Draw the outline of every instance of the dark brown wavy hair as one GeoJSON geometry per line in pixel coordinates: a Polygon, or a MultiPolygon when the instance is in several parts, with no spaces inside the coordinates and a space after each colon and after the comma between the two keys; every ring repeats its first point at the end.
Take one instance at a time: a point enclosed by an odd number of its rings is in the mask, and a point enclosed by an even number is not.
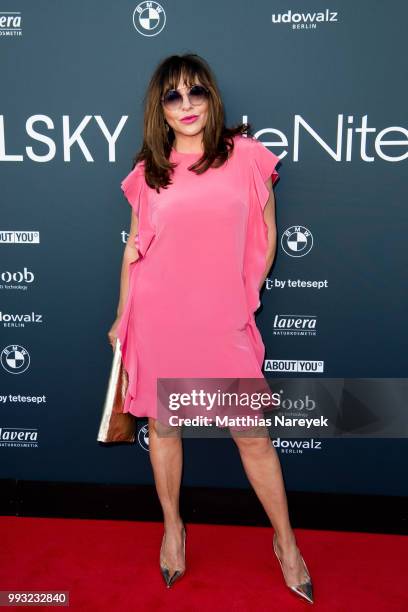
{"type": "Polygon", "coordinates": [[[197,76],[199,82],[209,90],[207,119],[203,133],[204,154],[188,168],[197,174],[201,174],[211,167],[219,167],[227,160],[233,149],[234,145],[233,137],[237,134],[244,134],[252,138],[250,123],[241,123],[230,128],[225,126],[225,118],[224,107],[215,77],[207,62],[198,55],[189,53],[181,55],[171,55],[160,62],[152,76],[143,100],[144,110],[144,125],[143,142],[140,150],[133,158],[132,170],[140,160],[144,162],[146,184],[160,192],[160,187],[166,188],[171,182],[171,176],[176,165],[168,160],[175,137],[172,127],[166,122],[161,103],[161,97],[169,89],[177,88],[182,77],[188,87],[194,84],[197,76]]]}

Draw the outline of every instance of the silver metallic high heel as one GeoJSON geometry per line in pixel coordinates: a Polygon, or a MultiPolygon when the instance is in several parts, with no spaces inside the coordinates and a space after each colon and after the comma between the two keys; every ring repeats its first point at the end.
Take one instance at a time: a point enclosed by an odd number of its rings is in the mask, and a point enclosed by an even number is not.
{"type": "Polygon", "coordinates": [[[286,581],[283,569],[282,563],[277,552],[276,543],[276,533],[274,533],[273,540],[273,547],[275,554],[279,561],[284,579],[287,586],[296,594],[305,599],[310,603],[314,603],[313,594],[313,589],[311,577],[305,562],[302,555],[299,553],[303,563],[303,565],[308,577],[308,580],[302,583],[293,585],[289,585],[286,581]]]}
{"type": "MultiPolygon", "coordinates": [[[[163,534],[162,542],[160,550],[160,567],[161,573],[168,588],[172,586],[175,582],[183,576],[186,570],[175,570],[173,574],[170,577],[170,570],[168,564],[163,559],[162,555],[162,551],[165,534],[163,534]]],[[[186,534],[186,530],[184,525],[182,530],[183,538],[183,546],[184,566],[185,564],[185,554],[186,534]]]]}

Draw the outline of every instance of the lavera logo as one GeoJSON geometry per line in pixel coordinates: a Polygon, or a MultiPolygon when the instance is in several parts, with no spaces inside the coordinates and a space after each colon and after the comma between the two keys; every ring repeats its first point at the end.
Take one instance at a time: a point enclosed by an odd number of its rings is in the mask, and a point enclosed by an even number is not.
{"type": "Polygon", "coordinates": [[[22,36],[21,21],[21,12],[15,11],[10,12],[4,11],[0,11],[0,37],[11,37],[22,36]]]}
{"type": "Polygon", "coordinates": [[[38,447],[38,428],[6,427],[0,427],[0,447],[31,447],[35,448],[38,447]]]}
{"type": "Polygon", "coordinates": [[[314,315],[302,315],[280,314],[275,314],[273,321],[273,335],[284,336],[292,335],[303,336],[316,336],[317,317],[314,315]]]}
{"type": "Polygon", "coordinates": [[[272,13],[272,24],[289,24],[294,29],[316,29],[318,24],[338,22],[338,12],[327,9],[323,11],[313,12],[293,12],[289,10],[284,13],[272,13]]]}

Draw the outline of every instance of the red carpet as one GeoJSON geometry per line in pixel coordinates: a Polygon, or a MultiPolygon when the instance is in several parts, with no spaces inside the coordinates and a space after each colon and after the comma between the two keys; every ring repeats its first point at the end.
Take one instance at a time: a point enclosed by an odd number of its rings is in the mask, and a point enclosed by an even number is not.
{"type": "MultiPolygon", "coordinates": [[[[162,524],[123,521],[0,517],[0,590],[69,590],[70,610],[89,612],[144,610],[148,611],[253,612],[288,610],[359,611],[407,611],[408,541],[404,536],[301,530],[295,529],[297,540],[314,582],[315,605],[300,600],[285,586],[279,565],[272,549],[272,528],[264,528],[187,524],[186,556],[187,568],[185,575],[172,589],[167,589],[160,574],[158,561],[162,530],[162,524]]],[[[51,610],[62,609],[48,606],[34,609],[51,610]]]]}

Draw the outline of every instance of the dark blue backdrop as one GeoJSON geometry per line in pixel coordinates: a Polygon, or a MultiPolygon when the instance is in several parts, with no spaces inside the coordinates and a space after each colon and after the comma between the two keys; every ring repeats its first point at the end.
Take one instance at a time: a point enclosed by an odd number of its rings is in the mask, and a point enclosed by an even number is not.
{"type": "MultiPolygon", "coordinates": [[[[134,2],[111,3],[106,0],[60,3],[21,1],[10,23],[0,18],[1,107],[0,111],[1,211],[0,242],[1,356],[0,379],[0,478],[96,482],[153,483],[148,453],[142,437],[134,446],[105,447],[95,442],[112,354],[106,335],[115,316],[119,292],[120,263],[130,221],[130,209],[120,189],[120,181],[130,171],[132,157],[142,141],[142,96],[157,61],[172,53],[195,52],[207,59],[218,78],[230,124],[247,119],[254,127],[258,138],[281,158],[280,179],[275,188],[279,242],[276,261],[262,295],[262,307],[257,318],[270,359],[321,361],[323,377],[405,377],[407,372],[406,341],[407,301],[405,235],[406,222],[407,94],[405,33],[408,5],[401,0],[390,3],[326,1],[322,19],[313,18],[313,5],[300,1],[290,12],[285,1],[257,1],[256,13],[246,0],[229,0],[219,3],[180,0],[156,6],[155,20],[141,21],[134,2]],[[315,333],[304,335],[277,334],[278,321],[287,316],[315,317],[315,333]],[[295,251],[288,235],[304,240],[304,250],[295,251]],[[9,442],[17,433],[32,441],[27,445],[9,442]],[[317,281],[309,287],[295,286],[297,281],[317,281]]],[[[277,440],[288,490],[407,494],[406,484],[400,480],[400,466],[407,463],[408,451],[405,439],[360,439],[352,440],[323,440],[321,447],[291,453],[277,440]]],[[[249,486],[232,440],[185,440],[185,485],[249,486]]]]}

